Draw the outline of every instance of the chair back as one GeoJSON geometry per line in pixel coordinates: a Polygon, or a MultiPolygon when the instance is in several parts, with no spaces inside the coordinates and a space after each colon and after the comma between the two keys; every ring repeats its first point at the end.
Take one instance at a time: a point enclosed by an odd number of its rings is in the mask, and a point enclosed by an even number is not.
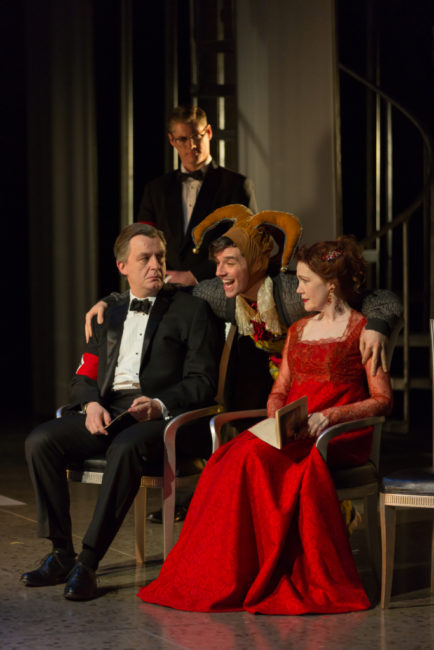
{"type": "Polygon", "coordinates": [[[430,325],[431,361],[431,374],[432,396],[432,433],[433,441],[432,439],[433,447],[432,445],[433,455],[433,467],[434,465],[434,318],[430,318],[429,325],[430,325]]]}
{"type": "Polygon", "coordinates": [[[327,462],[328,446],[330,440],[341,434],[371,426],[373,427],[373,442],[369,459],[375,466],[378,470],[381,435],[381,429],[385,419],[383,416],[372,416],[367,418],[341,423],[342,424],[333,425],[322,432],[317,439],[316,446],[324,461],[327,462]]]}
{"type": "Polygon", "coordinates": [[[219,369],[218,386],[215,400],[217,404],[224,406],[225,398],[225,387],[227,374],[231,352],[237,331],[237,325],[231,324],[227,333],[220,360],[219,369]]]}

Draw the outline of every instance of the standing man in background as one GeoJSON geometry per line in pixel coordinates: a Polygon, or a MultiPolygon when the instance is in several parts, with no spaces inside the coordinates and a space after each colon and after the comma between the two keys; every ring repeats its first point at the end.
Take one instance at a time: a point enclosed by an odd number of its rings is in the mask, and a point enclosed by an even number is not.
{"type": "MultiPolygon", "coordinates": [[[[148,223],[163,231],[167,242],[167,267],[171,282],[191,286],[201,280],[214,277],[215,267],[208,259],[206,244],[197,256],[192,252],[191,232],[205,217],[216,209],[225,205],[237,203],[248,207],[255,213],[257,209],[252,182],[244,176],[217,165],[210,155],[210,143],[213,133],[204,110],[193,106],[181,106],[173,109],[168,121],[168,136],[170,144],[177,150],[181,161],[180,169],[166,174],[148,183],[145,187],[136,221],[148,223]]],[[[219,233],[214,231],[213,238],[218,237],[219,233]]]]}

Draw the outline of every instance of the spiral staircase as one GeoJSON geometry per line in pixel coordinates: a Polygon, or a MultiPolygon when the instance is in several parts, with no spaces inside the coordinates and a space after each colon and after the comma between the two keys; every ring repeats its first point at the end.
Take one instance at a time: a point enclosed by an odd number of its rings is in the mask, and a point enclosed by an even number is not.
{"type": "MultiPolygon", "coordinates": [[[[358,123],[340,131],[340,137],[350,139],[364,134],[364,191],[358,234],[365,248],[365,255],[370,265],[370,285],[389,289],[401,296],[403,304],[404,327],[398,345],[391,371],[395,400],[394,417],[388,423],[390,431],[402,433],[409,433],[414,391],[430,391],[430,377],[428,319],[434,312],[434,264],[432,252],[434,248],[434,217],[432,201],[433,179],[433,155],[430,137],[415,117],[379,87],[340,63],[341,89],[341,115],[345,110],[345,96],[363,98],[362,124],[357,114],[358,123]]],[[[345,202],[345,175],[340,176],[343,199],[342,223],[344,232],[354,232],[354,216],[350,201],[345,202]],[[345,210],[352,214],[346,218],[345,210]]],[[[344,149],[351,150],[353,156],[358,146],[347,142],[344,149]]],[[[430,412],[430,393],[426,392],[427,404],[430,412]]],[[[338,139],[338,152],[342,143],[338,139]]]]}

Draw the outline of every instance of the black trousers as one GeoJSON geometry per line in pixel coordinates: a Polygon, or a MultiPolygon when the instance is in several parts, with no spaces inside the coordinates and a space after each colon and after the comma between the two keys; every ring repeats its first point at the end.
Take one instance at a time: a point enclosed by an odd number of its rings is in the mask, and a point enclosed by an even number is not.
{"type": "MultiPolygon", "coordinates": [[[[148,463],[162,464],[163,458],[163,434],[166,423],[163,419],[131,425],[113,436],[93,435],[85,428],[85,416],[81,414],[72,414],[42,424],[35,428],[26,439],[26,457],[36,496],[38,516],[38,536],[72,543],[69,493],[66,475],[66,467],[69,463],[97,456],[105,456],[107,463],[92,519],[83,540],[83,544],[93,549],[100,561],[117,533],[138,491],[141,477],[148,463]]],[[[181,435],[177,448],[182,455],[192,455],[191,438],[187,435],[183,444],[181,435]]]]}

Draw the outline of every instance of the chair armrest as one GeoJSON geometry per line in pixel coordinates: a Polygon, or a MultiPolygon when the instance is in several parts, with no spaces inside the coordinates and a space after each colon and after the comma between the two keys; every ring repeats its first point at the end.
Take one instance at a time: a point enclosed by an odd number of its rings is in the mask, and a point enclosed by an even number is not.
{"type": "Polygon", "coordinates": [[[220,441],[220,435],[222,426],[226,423],[232,421],[249,418],[255,418],[262,419],[267,417],[267,413],[266,409],[256,409],[252,410],[247,410],[228,412],[220,413],[211,419],[210,424],[211,435],[220,441]]]}
{"type": "Polygon", "coordinates": [[[61,418],[63,413],[63,411],[66,406],[67,405],[63,405],[59,406],[55,413],[55,415],[56,419],[61,418]]]}
{"type": "MultiPolygon", "coordinates": [[[[193,421],[202,417],[211,416],[219,412],[224,408],[220,405],[216,404],[211,406],[190,411],[181,414],[173,418],[166,426],[164,432],[164,444],[165,452],[164,456],[165,470],[164,475],[176,475],[176,435],[179,428],[185,424],[193,421]],[[171,471],[166,473],[166,469],[171,471]]],[[[219,439],[211,432],[212,444],[212,454],[219,447],[219,439]]]]}
{"type": "Polygon", "coordinates": [[[386,419],[382,416],[378,417],[372,417],[346,422],[331,426],[323,431],[318,438],[315,445],[324,461],[327,462],[328,445],[331,440],[343,433],[359,429],[370,426],[374,426],[374,434],[373,447],[371,453],[371,459],[378,468],[379,447],[381,435],[381,426],[386,419]]]}
{"type": "Polygon", "coordinates": [[[66,409],[70,410],[68,411],[70,412],[83,413],[83,411],[79,409],[77,404],[77,408],[72,408],[71,404],[67,403],[62,405],[58,407],[55,413],[56,420],[57,419],[63,417],[66,409]]]}

